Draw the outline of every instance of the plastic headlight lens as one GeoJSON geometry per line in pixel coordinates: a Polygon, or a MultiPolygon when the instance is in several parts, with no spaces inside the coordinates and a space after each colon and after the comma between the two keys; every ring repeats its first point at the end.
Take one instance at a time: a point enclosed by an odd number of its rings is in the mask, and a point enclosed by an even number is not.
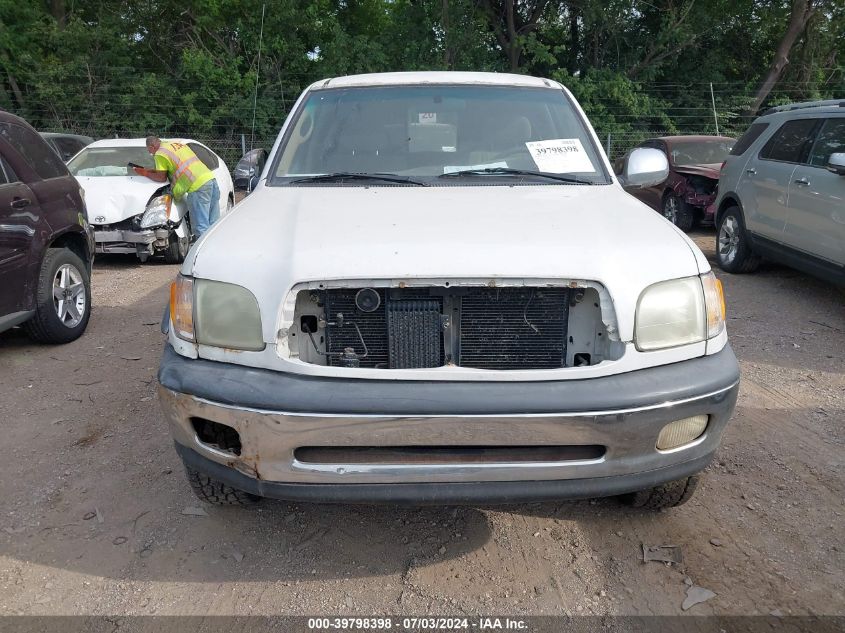
{"type": "Polygon", "coordinates": [[[264,349],[259,307],[255,296],[248,290],[238,285],[208,280],[196,280],[196,339],[198,343],[205,345],[251,351],[259,351],[264,349]]]}
{"type": "Polygon", "coordinates": [[[174,333],[180,338],[194,342],[193,305],[193,279],[179,275],[171,285],[170,302],[170,317],[174,333]]]}
{"type": "Polygon", "coordinates": [[[726,309],[723,289],[721,281],[716,278],[714,274],[711,272],[700,276],[704,290],[707,320],[707,337],[712,338],[720,334],[725,328],[726,309]]]}
{"type": "Polygon", "coordinates": [[[640,295],[636,315],[635,340],[637,349],[644,351],[663,349],[702,341],[706,339],[705,302],[701,279],[697,276],[658,283],[650,286],[640,295]]]}
{"type": "Polygon", "coordinates": [[[171,203],[171,196],[166,194],[152,199],[149,203],[141,219],[140,227],[145,229],[166,224],[168,219],[171,203]]]}

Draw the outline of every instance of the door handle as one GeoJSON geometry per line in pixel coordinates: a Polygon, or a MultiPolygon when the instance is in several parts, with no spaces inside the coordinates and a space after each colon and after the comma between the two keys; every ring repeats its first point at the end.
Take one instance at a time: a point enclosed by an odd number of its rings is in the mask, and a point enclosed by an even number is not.
{"type": "Polygon", "coordinates": [[[747,170],[746,168],[746,173],[749,175],[754,175],[757,173],[755,168],[748,168],[747,170]]]}
{"type": "Polygon", "coordinates": [[[802,177],[803,178],[796,179],[794,182],[799,185],[805,186],[809,186],[810,185],[810,181],[806,178],[802,177]]]}
{"type": "Polygon", "coordinates": [[[26,198],[15,197],[10,204],[11,207],[15,209],[22,209],[30,205],[31,203],[30,199],[26,198]]]}

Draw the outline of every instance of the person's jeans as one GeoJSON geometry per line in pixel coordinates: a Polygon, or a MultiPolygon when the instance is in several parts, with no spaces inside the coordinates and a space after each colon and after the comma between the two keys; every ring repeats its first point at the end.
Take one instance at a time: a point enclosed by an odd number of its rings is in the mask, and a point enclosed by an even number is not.
{"type": "Polygon", "coordinates": [[[185,194],[186,202],[194,235],[200,237],[212,225],[219,219],[219,207],[220,191],[215,179],[211,179],[196,191],[185,194]]]}

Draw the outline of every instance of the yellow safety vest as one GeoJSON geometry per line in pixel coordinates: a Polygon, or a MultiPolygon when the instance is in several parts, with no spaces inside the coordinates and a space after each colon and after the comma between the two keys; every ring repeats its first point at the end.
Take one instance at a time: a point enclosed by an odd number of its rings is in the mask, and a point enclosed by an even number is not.
{"type": "Polygon", "coordinates": [[[181,199],[184,194],[194,192],[209,181],[214,178],[213,172],[202,162],[188,145],[182,143],[170,141],[162,141],[161,145],[154,157],[156,169],[162,171],[166,171],[172,187],[172,192],[175,199],[181,199]]]}

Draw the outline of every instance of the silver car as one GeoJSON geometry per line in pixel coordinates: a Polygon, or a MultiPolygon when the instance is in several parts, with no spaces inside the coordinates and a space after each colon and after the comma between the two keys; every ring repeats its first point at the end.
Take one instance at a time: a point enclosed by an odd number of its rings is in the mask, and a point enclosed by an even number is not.
{"type": "Polygon", "coordinates": [[[753,272],[763,256],[840,285],[845,285],[845,99],[795,104],[772,109],[756,120],[734,147],[722,168],[716,205],[717,259],[721,268],[732,273],[753,272]]]}

